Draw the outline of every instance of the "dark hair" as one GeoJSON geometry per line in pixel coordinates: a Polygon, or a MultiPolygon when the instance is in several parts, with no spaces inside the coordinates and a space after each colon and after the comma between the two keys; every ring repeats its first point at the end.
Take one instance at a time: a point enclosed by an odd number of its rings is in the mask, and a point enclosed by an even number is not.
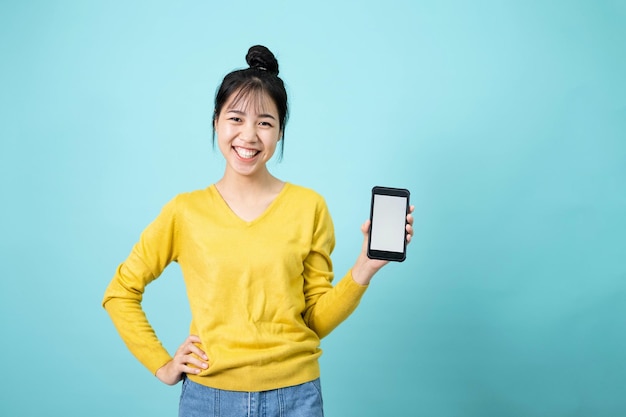
{"type": "Polygon", "coordinates": [[[256,45],[249,48],[246,58],[249,68],[232,71],[225,76],[216,93],[213,117],[213,144],[215,144],[215,123],[223,107],[234,93],[234,102],[244,99],[255,98],[261,104],[264,95],[268,94],[276,106],[279,114],[279,126],[282,132],[281,139],[280,159],[282,157],[284,146],[284,134],[288,116],[287,93],[282,79],[278,76],[279,72],[278,63],[273,53],[266,46],[256,45]]]}

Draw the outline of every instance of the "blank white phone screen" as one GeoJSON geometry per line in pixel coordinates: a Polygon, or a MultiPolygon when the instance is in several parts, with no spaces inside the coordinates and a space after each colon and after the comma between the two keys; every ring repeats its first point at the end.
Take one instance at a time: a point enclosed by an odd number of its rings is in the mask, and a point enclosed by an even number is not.
{"type": "Polygon", "coordinates": [[[394,252],[403,252],[404,248],[406,217],[406,209],[407,199],[403,197],[375,194],[372,217],[372,227],[370,239],[370,248],[376,250],[394,252]]]}

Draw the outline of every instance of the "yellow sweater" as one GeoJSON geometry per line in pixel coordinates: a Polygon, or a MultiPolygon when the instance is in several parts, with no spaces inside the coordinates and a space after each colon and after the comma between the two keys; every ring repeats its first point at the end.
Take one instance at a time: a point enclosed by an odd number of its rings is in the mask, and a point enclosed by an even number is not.
{"type": "Polygon", "coordinates": [[[153,373],[171,359],[148,322],[141,306],[142,296],[146,286],[160,275],[169,262],[176,261],[181,267],[191,308],[190,334],[198,335],[209,358],[209,368],[198,375],[188,375],[191,380],[213,388],[241,391],[261,391],[304,383],[319,377],[320,339],[329,333],[355,310],[366,288],[353,281],[350,271],[334,288],[331,283],[333,276],[330,254],[335,243],[332,221],[323,198],[310,189],[287,183],[279,195],[260,217],[248,223],[234,214],[213,185],[205,189],[178,195],[164,207],[161,213],[144,231],[128,257],[118,268],[105,293],[103,304],[130,351],[153,373]]]}

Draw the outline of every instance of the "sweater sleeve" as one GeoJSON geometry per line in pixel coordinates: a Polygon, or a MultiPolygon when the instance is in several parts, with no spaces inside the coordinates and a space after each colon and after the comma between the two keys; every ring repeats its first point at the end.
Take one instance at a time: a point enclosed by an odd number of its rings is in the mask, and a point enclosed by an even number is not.
{"type": "Polygon", "coordinates": [[[304,262],[304,292],[306,305],[304,315],[304,319],[308,326],[317,333],[320,338],[325,337],[350,315],[357,307],[368,286],[358,284],[353,279],[350,270],[336,286],[332,287],[333,273],[330,255],[335,245],[334,229],[331,217],[325,204],[322,200],[317,212],[311,250],[304,262]]]}
{"type": "Polygon", "coordinates": [[[145,229],[126,260],[118,267],[114,276],[105,292],[102,304],[110,316],[121,337],[133,355],[154,374],[161,367],[172,358],[158,339],[141,306],[142,297],[146,286],[158,277],[169,263],[177,259],[176,242],[176,209],[176,198],[165,205],[158,217],[145,229]]]}

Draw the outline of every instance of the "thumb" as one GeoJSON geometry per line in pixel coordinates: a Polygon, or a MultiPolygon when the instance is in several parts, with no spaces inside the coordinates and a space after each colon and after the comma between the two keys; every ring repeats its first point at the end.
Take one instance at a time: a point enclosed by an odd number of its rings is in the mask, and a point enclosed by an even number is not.
{"type": "Polygon", "coordinates": [[[369,233],[370,227],[371,226],[371,222],[368,218],[363,224],[362,223],[361,230],[366,238],[369,233]]]}

